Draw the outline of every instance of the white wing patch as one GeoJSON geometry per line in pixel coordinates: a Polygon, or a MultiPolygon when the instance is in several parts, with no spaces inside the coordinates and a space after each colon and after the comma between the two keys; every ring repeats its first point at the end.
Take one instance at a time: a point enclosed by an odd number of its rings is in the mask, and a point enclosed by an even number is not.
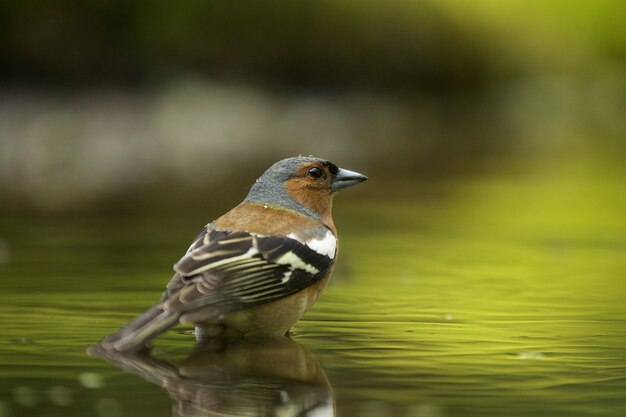
{"type": "MultiPolygon", "coordinates": [[[[318,239],[314,238],[304,242],[307,246],[319,254],[329,257],[330,259],[334,259],[337,245],[337,241],[335,237],[332,232],[328,230],[322,239],[318,239]]],[[[287,237],[294,239],[299,240],[294,234],[289,234],[287,237]]]]}
{"type": "Polygon", "coordinates": [[[291,270],[285,272],[281,281],[283,284],[289,281],[289,280],[291,276],[293,271],[291,270]]]}
{"type": "Polygon", "coordinates": [[[334,259],[337,245],[337,241],[335,237],[331,231],[327,231],[325,236],[321,239],[312,239],[306,242],[307,246],[319,253],[319,254],[328,256],[330,259],[334,259]]]}
{"type": "Polygon", "coordinates": [[[314,275],[320,272],[319,270],[313,266],[304,262],[302,259],[290,251],[286,253],[279,258],[274,261],[277,263],[283,265],[291,265],[295,269],[300,269],[310,273],[314,275]]]}

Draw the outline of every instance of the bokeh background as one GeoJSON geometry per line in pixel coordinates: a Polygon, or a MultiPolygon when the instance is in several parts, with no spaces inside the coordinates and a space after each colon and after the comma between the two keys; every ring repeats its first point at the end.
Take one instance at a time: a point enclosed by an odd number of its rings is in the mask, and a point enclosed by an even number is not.
{"type": "MultiPolygon", "coordinates": [[[[200,227],[240,201],[256,177],[273,162],[288,156],[313,154],[368,175],[371,180],[338,195],[334,214],[341,236],[341,257],[333,282],[317,305],[297,326],[295,340],[314,353],[333,385],[338,415],[423,417],[493,415],[626,416],[626,333],[626,72],[626,3],[618,0],[523,0],[224,1],[7,1],[0,1],[0,363],[0,417],[91,414],[106,417],[168,414],[170,401],[160,388],[84,355],[85,348],[151,304],[169,278],[170,269],[200,227]]],[[[165,358],[183,358],[190,349],[189,335],[171,331],[158,343],[165,358]]]]}
{"type": "Polygon", "coordinates": [[[598,154],[600,158],[624,155],[626,81],[623,73],[626,56],[625,7],[620,1],[373,1],[316,1],[294,2],[276,0],[260,3],[220,1],[149,2],[104,1],[43,3],[30,1],[4,1],[0,6],[0,185],[3,195],[2,210],[56,213],[124,205],[130,208],[155,199],[175,204],[193,199],[185,210],[203,209],[198,190],[207,198],[216,190],[230,189],[239,197],[245,191],[233,185],[233,178],[245,186],[274,160],[297,154],[316,154],[367,172],[375,181],[475,174],[497,167],[533,171],[533,162],[559,165],[572,154],[598,154]]]}

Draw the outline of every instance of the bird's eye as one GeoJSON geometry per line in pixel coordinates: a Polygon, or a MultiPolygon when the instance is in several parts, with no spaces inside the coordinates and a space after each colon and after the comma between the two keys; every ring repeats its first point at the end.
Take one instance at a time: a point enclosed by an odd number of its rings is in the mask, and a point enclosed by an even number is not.
{"type": "Polygon", "coordinates": [[[323,172],[320,168],[316,167],[313,167],[308,170],[308,172],[309,176],[314,179],[318,179],[322,177],[323,176],[323,172]]]}

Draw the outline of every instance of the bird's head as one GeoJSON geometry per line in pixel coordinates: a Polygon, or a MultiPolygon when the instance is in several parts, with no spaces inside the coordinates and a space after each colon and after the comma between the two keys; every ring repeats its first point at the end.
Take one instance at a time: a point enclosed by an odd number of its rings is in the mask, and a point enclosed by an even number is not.
{"type": "Polygon", "coordinates": [[[367,177],[359,173],[338,167],[330,161],[321,158],[300,156],[281,160],[273,165],[256,181],[245,201],[253,202],[290,209],[320,219],[330,217],[330,212],[332,205],[332,198],[335,192],[367,180],[367,177]]]}

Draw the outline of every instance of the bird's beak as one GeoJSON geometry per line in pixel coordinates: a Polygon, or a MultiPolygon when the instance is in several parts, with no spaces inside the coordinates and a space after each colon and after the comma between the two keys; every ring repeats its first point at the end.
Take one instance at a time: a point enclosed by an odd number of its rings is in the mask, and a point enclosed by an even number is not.
{"type": "Polygon", "coordinates": [[[338,172],[334,177],[332,182],[331,189],[336,191],[337,190],[349,187],[355,185],[368,179],[366,176],[356,172],[345,169],[340,168],[338,172]]]}

